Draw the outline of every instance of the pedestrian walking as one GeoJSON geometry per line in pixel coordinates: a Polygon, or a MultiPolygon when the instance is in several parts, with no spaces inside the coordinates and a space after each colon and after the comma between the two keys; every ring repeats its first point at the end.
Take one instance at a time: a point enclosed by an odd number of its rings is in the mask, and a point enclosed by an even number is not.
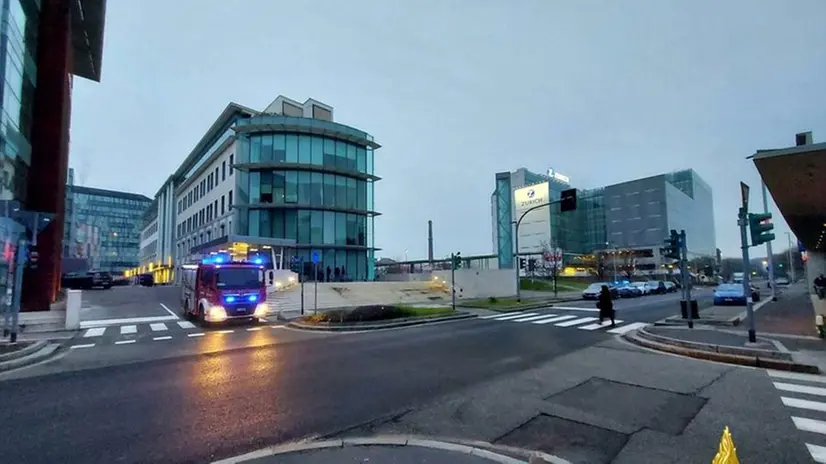
{"type": "Polygon", "coordinates": [[[607,285],[603,285],[598,298],[597,307],[599,310],[599,323],[602,324],[604,319],[608,318],[611,322],[611,327],[615,327],[615,314],[610,291],[607,285]]]}

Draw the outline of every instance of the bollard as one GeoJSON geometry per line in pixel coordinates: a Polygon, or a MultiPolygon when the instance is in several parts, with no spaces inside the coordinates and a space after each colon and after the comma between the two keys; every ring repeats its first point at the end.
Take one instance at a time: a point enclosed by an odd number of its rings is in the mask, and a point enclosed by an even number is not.
{"type": "Polygon", "coordinates": [[[81,292],[80,290],[67,290],[65,329],[68,330],[76,330],[80,328],[81,292]]]}

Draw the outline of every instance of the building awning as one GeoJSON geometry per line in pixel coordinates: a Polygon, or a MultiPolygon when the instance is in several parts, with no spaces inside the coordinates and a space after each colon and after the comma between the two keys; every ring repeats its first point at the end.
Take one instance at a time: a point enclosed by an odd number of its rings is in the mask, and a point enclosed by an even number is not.
{"type": "Polygon", "coordinates": [[[88,79],[99,82],[101,78],[101,68],[106,4],[106,0],[73,0],[71,3],[72,7],[71,16],[72,66],[72,74],[88,79]]]}
{"type": "Polygon", "coordinates": [[[826,143],[819,143],[774,150],[759,150],[751,158],[782,215],[793,232],[808,250],[815,251],[826,250],[826,170],[826,143]]]}

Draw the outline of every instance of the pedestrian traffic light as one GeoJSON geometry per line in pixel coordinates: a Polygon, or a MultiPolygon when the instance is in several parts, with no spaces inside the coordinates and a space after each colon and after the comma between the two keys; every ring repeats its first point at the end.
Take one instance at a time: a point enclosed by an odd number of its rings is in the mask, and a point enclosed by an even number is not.
{"type": "Polygon", "coordinates": [[[31,269],[36,269],[38,264],[39,256],[37,245],[30,245],[28,251],[28,267],[31,269]]]}
{"type": "Polygon", "coordinates": [[[563,212],[573,211],[576,210],[577,204],[577,193],[576,189],[569,189],[561,192],[560,203],[560,211],[563,212]]]}
{"type": "Polygon", "coordinates": [[[774,229],[774,225],[770,221],[772,217],[772,213],[750,213],[748,217],[751,239],[751,246],[756,246],[775,240],[775,235],[769,232],[774,229]]]}
{"type": "Polygon", "coordinates": [[[462,264],[461,261],[461,257],[460,252],[458,252],[453,255],[452,260],[452,265],[454,270],[456,269],[460,269],[462,264]]]}
{"type": "Polygon", "coordinates": [[[681,259],[681,248],[680,237],[676,230],[671,229],[670,233],[670,237],[666,238],[664,242],[666,246],[661,249],[661,253],[664,257],[677,260],[681,259]]]}
{"type": "Polygon", "coordinates": [[[528,260],[528,271],[530,272],[534,272],[536,267],[536,259],[532,258],[528,260]]]}
{"type": "Polygon", "coordinates": [[[525,269],[526,265],[526,261],[525,258],[519,258],[519,268],[521,269],[525,269]]]}

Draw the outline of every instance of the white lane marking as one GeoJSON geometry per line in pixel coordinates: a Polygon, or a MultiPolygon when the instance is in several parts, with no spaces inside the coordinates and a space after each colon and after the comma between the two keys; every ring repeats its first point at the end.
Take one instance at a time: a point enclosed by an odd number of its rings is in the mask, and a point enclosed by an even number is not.
{"type": "Polygon", "coordinates": [[[532,321],[533,324],[544,324],[566,320],[576,318],[576,316],[570,315],[564,315],[562,316],[558,316],[532,321]]]}
{"type": "Polygon", "coordinates": [[[154,323],[150,324],[151,331],[165,331],[168,329],[167,328],[166,324],[162,323],[154,323]]]}
{"type": "MultiPolygon", "coordinates": [[[[621,335],[634,330],[644,327],[648,326],[648,323],[638,322],[634,322],[636,323],[631,323],[624,326],[608,330],[607,332],[613,334],[621,335]]],[[[616,321],[616,323],[620,323],[622,321],[616,321]]]]}
{"type": "Polygon", "coordinates": [[[553,317],[557,315],[546,313],[541,315],[526,317],[511,320],[511,322],[526,322],[540,319],[548,317],[553,317]]]}
{"type": "Polygon", "coordinates": [[[815,433],[826,434],[826,422],[818,420],[806,418],[796,417],[793,416],[792,419],[795,425],[799,430],[811,432],[815,433]]]}
{"type": "MultiPolygon", "coordinates": [[[[589,330],[589,331],[607,327],[610,327],[612,321],[608,320],[603,320],[602,324],[598,323],[596,323],[588,325],[582,327],[578,327],[579,329],[584,330],[589,330]]],[[[615,324],[619,324],[623,322],[622,320],[615,319],[615,324]]]]}
{"type": "Polygon", "coordinates": [[[200,333],[194,333],[188,334],[188,337],[200,337],[205,335],[206,334],[202,332],[200,333]]]}
{"type": "Polygon", "coordinates": [[[232,333],[235,331],[233,330],[221,330],[214,333],[223,334],[227,334],[232,333]]]}
{"type": "Polygon", "coordinates": [[[135,340],[122,340],[114,342],[116,345],[129,344],[135,343],[137,341],[135,340]]]}
{"type": "Polygon", "coordinates": [[[265,318],[259,318],[259,319],[260,322],[264,322],[265,323],[269,321],[265,318]]]}
{"type": "Polygon", "coordinates": [[[71,346],[70,349],[75,349],[90,348],[95,346],[95,344],[93,343],[91,344],[80,344],[71,346]]]}
{"type": "Polygon", "coordinates": [[[248,328],[245,330],[250,331],[259,331],[263,329],[260,327],[251,327],[253,328],[248,328]]]}
{"type": "Polygon", "coordinates": [[[273,326],[269,326],[273,329],[282,329],[287,327],[284,325],[271,325],[273,326]]]}
{"type": "Polygon", "coordinates": [[[120,331],[121,334],[133,334],[137,332],[137,326],[135,325],[128,325],[124,326],[121,326],[120,331]]]}
{"type": "Polygon", "coordinates": [[[780,397],[783,404],[789,407],[812,410],[817,411],[826,412],[826,403],[802,399],[785,397],[780,397]]]}
{"type": "Polygon", "coordinates": [[[169,314],[173,316],[177,319],[180,317],[163,303],[159,303],[162,308],[166,310],[169,314]]]}
{"type": "Polygon", "coordinates": [[[494,319],[496,321],[503,321],[522,317],[533,316],[539,314],[537,313],[525,313],[523,314],[511,315],[499,317],[494,319]]]}
{"type": "Polygon", "coordinates": [[[188,321],[177,321],[177,323],[181,329],[194,329],[195,325],[192,323],[188,321]]]}
{"type": "Polygon", "coordinates": [[[562,327],[568,327],[588,323],[594,321],[598,319],[597,317],[585,317],[572,320],[556,323],[555,326],[562,327]]]}
{"type": "Polygon", "coordinates": [[[569,310],[578,311],[593,312],[597,312],[600,310],[596,308],[576,307],[558,306],[554,305],[548,309],[555,310],[569,310]]]}
{"type": "Polygon", "coordinates": [[[116,325],[127,324],[144,323],[175,320],[180,319],[176,316],[152,316],[150,317],[122,318],[87,321],[83,321],[79,324],[81,329],[93,327],[102,327],[116,325]]]}
{"type": "Polygon", "coordinates": [[[771,370],[766,370],[767,374],[772,377],[777,378],[783,379],[804,381],[826,383],[826,376],[783,371],[771,370]]]}
{"type": "Polygon", "coordinates": [[[95,328],[92,328],[87,330],[84,335],[84,338],[95,337],[102,336],[104,333],[106,329],[105,327],[99,327],[95,328]]]}
{"type": "Polygon", "coordinates": [[[826,396],[826,388],[806,386],[787,383],[777,382],[773,382],[774,385],[778,390],[815,395],[826,396]]]}
{"type": "Polygon", "coordinates": [[[806,446],[812,457],[815,462],[823,464],[826,464],[826,447],[815,445],[810,444],[806,443],[806,446]]]}
{"type": "Polygon", "coordinates": [[[520,311],[520,312],[504,314],[502,313],[498,313],[486,316],[478,317],[478,319],[491,319],[501,317],[504,315],[524,315],[525,313],[524,311],[520,311]]]}
{"type": "Polygon", "coordinates": [[[155,341],[168,340],[172,339],[172,336],[160,336],[158,337],[154,337],[153,340],[155,341]]]}

